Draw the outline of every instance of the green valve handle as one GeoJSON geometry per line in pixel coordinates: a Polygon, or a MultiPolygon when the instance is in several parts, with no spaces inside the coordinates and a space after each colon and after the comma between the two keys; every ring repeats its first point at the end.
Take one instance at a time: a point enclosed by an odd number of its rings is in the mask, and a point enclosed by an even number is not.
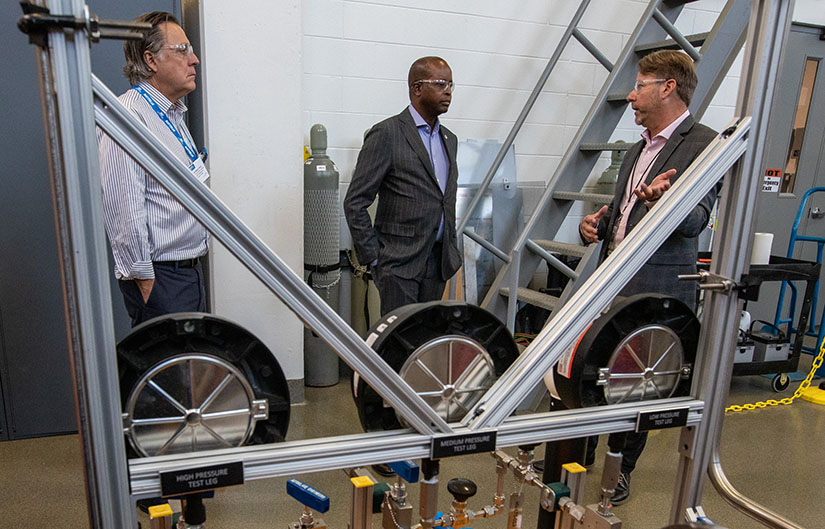
{"type": "Polygon", "coordinates": [[[562,497],[569,497],[571,492],[569,487],[565,484],[561,482],[546,483],[547,487],[551,489],[554,494],[554,502],[553,509],[554,511],[559,509],[559,502],[562,497]]]}

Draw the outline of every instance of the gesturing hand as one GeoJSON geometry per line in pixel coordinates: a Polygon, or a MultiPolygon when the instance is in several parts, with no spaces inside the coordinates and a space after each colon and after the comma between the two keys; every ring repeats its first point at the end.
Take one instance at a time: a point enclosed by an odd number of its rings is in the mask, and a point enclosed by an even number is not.
{"type": "Polygon", "coordinates": [[[676,173],[676,169],[671,169],[656,176],[649,185],[642,183],[638,189],[634,190],[635,195],[640,199],[647,202],[652,202],[658,200],[671,186],[670,180],[676,173]]]}
{"type": "Polygon", "coordinates": [[[602,217],[608,212],[608,206],[603,206],[600,210],[595,213],[585,216],[580,223],[580,232],[583,239],[589,243],[598,242],[598,225],[602,217]]]}

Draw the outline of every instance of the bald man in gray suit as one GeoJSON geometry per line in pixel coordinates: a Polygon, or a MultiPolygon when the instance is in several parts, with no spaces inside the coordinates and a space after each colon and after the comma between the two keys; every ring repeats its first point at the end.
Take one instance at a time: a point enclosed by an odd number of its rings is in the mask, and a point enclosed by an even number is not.
{"type": "Polygon", "coordinates": [[[410,105],[399,114],[374,125],[366,135],[344,203],[344,210],[359,261],[370,266],[380,297],[382,315],[407,304],[441,299],[447,280],[455,274],[461,263],[456,239],[455,214],[457,183],[457,137],[439,122],[438,116],[449,109],[453,86],[451,69],[443,59],[436,57],[424,57],[415,61],[410,68],[408,78],[410,105]],[[366,210],[377,197],[378,202],[374,225],[366,210]]]}

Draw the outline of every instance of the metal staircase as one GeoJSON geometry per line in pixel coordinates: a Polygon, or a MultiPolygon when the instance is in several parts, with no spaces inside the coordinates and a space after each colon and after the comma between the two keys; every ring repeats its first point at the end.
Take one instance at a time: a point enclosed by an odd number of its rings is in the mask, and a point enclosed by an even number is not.
{"type": "Polygon", "coordinates": [[[650,52],[660,49],[682,49],[695,60],[699,80],[689,109],[693,115],[700,118],[744,42],[751,4],[750,0],[729,0],[709,33],[684,36],[673,25],[687,0],[652,0],[642,16],[615,64],[611,63],[577,27],[591,0],[583,0],[483,181],[479,190],[463,215],[458,230],[492,253],[503,263],[481,305],[507,322],[508,329],[513,330],[519,300],[551,311],[564,304],[595,268],[600,245],[581,246],[553,240],[575,201],[583,201],[600,206],[611,201],[611,195],[584,192],[583,188],[597,161],[604,151],[627,150],[632,143],[611,143],[610,139],[625,110],[627,96],[635,81],[639,59],[650,52]],[[510,247],[497,248],[466,226],[537,99],[563,51],[573,38],[577,40],[601,64],[608,70],[609,74],[555,172],[549,181],[534,211],[510,247]],[[570,279],[559,298],[527,288],[541,262],[546,262],[570,279]],[[571,270],[557,255],[580,257],[578,266],[571,270]]]}

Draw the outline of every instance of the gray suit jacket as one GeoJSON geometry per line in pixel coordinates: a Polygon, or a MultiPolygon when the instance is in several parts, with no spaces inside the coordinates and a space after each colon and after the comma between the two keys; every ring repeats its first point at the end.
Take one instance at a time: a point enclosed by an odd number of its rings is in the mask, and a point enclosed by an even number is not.
{"type": "MultiPolygon", "coordinates": [[[[719,182],[696,206],[688,216],[650,258],[647,264],[668,265],[695,265],[698,249],[698,236],[707,225],[711,210],[721,187],[719,182]]],[[[646,180],[648,184],[659,174],[673,168],[677,171],[671,182],[675,182],[687,168],[715,137],[717,133],[708,127],[697,123],[692,116],[688,116],[673,133],[652,165],[646,180]]],[[[619,172],[614,196],[606,215],[602,217],[598,229],[599,239],[607,239],[613,233],[614,225],[618,222],[622,198],[635,161],[644,147],[644,140],[635,144],[628,150],[619,172]]],[[[637,200],[630,212],[627,227],[628,235],[649,210],[643,201],[637,200]]],[[[601,251],[600,262],[606,258],[608,245],[606,240],[601,251]]]]}
{"type": "Polygon", "coordinates": [[[441,271],[443,280],[449,279],[458,269],[461,262],[456,242],[455,213],[458,171],[456,163],[457,137],[442,125],[440,130],[449,162],[449,171],[445,193],[441,191],[431,162],[409,110],[405,108],[401,113],[374,125],[366,135],[344,203],[344,210],[359,261],[365,265],[377,259],[380,266],[394,275],[404,278],[415,278],[424,275],[426,262],[435,242],[442,214],[444,215],[443,250],[441,271]],[[367,211],[377,195],[379,196],[374,226],[367,211]]]}

